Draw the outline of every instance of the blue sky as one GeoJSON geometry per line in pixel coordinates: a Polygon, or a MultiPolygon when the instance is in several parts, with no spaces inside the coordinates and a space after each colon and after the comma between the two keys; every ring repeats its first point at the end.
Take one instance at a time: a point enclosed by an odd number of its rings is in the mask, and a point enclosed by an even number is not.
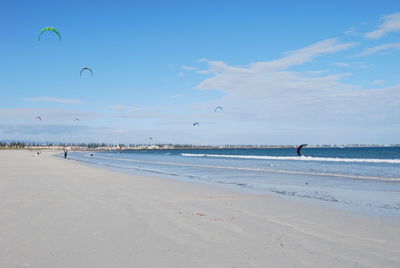
{"type": "Polygon", "coordinates": [[[121,143],[145,143],[151,135],[153,142],[171,143],[232,144],[292,144],[399,143],[400,119],[400,1],[334,1],[327,3],[318,1],[62,1],[0,1],[0,24],[3,31],[0,46],[0,139],[48,140],[53,141],[92,141],[121,143]],[[53,33],[45,33],[39,43],[37,38],[40,30],[47,26],[56,27],[62,34],[61,42],[53,33]],[[79,72],[82,67],[91,67],[94,72],[93,78],[87,73],[80,78],[79,72]],[[215,106],[224,106],[224,112],[214,113],[215,106]],[[193,127],[193,121],[198,121],[201,126],[193,127]],[[42,116],[42,121],[34,120],[37,115],[42,116]],[[81,122],[72,122],[77,116],[81,122]]]}

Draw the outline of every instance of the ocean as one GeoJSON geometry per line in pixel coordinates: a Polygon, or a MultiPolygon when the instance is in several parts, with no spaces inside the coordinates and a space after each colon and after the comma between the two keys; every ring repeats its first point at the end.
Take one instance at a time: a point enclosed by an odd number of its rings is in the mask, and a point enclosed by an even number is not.
{"type": "Polygon", "coordinates": [[[342,209],[389,216],[400,217],[400,147],[377,147],[307,148],[302,149],[303,156],[297,156],[295,148],[247,149],[199,149],[177,150],[142,150],[99,152],[70,152],[68,155],[70,159],[125,172],[144,175],[153,175],[166,178],[218,186],[248,193],[267,195],[276,195],[286,198],[318,203],[342,209]]]}

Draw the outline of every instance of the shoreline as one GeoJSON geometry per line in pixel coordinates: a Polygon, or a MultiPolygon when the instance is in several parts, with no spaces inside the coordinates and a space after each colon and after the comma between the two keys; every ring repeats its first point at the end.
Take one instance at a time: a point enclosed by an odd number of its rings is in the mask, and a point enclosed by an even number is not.
{"type": "Polygon", "coordinates": [[[0,151],[0,162],[3,169],[0,181],[0,245],[5,249],[0,254],[0,267],[84,267],[238,267],[352,267],[356,266],[396,267],[400,265],[400,241],[399,224],[390,223],[378,218],[361,216],[324,207],[266,195],[245,194],[220,188],[155,177],[128,174],[54,157],[55,151],[44,151],[37,158],[31,151],[0,151]]]}
{"type": "MultiPolygon", "coordinates": [[[[142,167],[137,167],[138,164],[142,163],[146,164],[150,163],[159,166],[176,166],[204,168],[218,170],[223,169],[227,169],[235,171],[252,171],[269,173],[269,178],[279,176],[286,175],[290,176],[297,175],[314,175],[326,178],[337,178],[354,179],[361,182],[373,181],[386,182],[398,182],[400,178],[378,177],[366,177],[357,175],[318,173],[299,171],[291,171],[276,169],[257,169],[215,165],[171,162],[164,160],[157,161],[123,158],[117,158],[128,163],[135,163],[136,167],[120,166],[119,164],[115,166],[111,163],[99,163],[91,161],[92,157],[87,159],[72,155],[69,159],[76,161],[81,164],[127,174],[160,178],[214,188],[237,193],[246,194],[268,196],[294,202],[302,202],[320,207],[332,209],[358,215],[377,218],[381,220],[384,219],[395,223],[400,222],[400,216],[398,208],[399,203],[387,204],[373,206],[372,203],[355,203],[360,201],[356,199],[354,204],[345,199],[336,199],[336,197],[328,192],[323,195],[312,196],[313,189],[308,188],[309,192],[304,192],[298,195],[296,195],[296,189],[286,190],[284,188],[266,189],[249,187],[250,184],[244,180],[237,182],[220,182],[212,180],[203,180],[198,177],[191,175],[179,173],[179,171],[174,171],[162,169],[154,169],[142,167]]],[[[92,158],[101,160],[112,159],[98,154],[92,158]]],[[[322,191],[316,188],[315,191],[322,191]]]]}

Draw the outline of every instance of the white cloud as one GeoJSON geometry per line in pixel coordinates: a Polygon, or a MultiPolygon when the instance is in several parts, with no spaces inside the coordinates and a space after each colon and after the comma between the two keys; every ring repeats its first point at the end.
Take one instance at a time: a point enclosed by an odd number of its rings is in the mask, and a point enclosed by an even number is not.
{"type": "Polygon", "coordinates": [[[394,14],[387,15],[382,18],[384,22],[380,25],[379,25],[377,30],[370,32],[366,33],[364,37],[371,39],[377,39],[382,37],[388,33],[392,32],[396,32],[400,31],[400,13],[392,13],[394,14]]]}
{"type": "Polygon", "coordinates": [[[280,70],[289,68],[289,67],[303,64],[312,60],[316,57],[320,56],[324,54],[337,52],[355,46],[355,43],[340,43],[336,37],[331,39],[326,39],[304,48],[287,52],[284,57],[273,61],[252,63],[247,66],[241,67],[236,67],[230,66],[223,62],[219,61],[208,61],[210,67],[206,70],[201,70],[197,73],[204,74],[214,74],[227,72],[234,73],[240,80],[240,76],[251,74],[253,70],[264,71],[280,70]]]}
{"type": "MultiPolygon", "coordinates": [[[[397,116],[400,112],[400,85],[372,90],[341,82],[342,77],[349,74],[329,74],[312,75],[308,72],[289,71],[291,66],[302,64],[312,60],[317,56],[349,48],[354,44],[341,44],[335,39],[330,39],[316,43],[308,47],[285,54],[283,58],[267,62],[251,63],[243,67],[232,66],[220,61],[209,62],[209,69],[202,71],[212,76],[200,82],[196,88],[200,90],[216,90],[226,93],[221,102],[232,107],[224,120],[242,124],[257,123],[260,132],[266,124],[270,130],[290,127],[290,132],[304,131],[300,134],[304,136],[317,134],[321,135],[321,130],[329,128],[333,125],[341,132],[342,138],[346,139],[347,132],[345,130],[350,127],[359,130],[379,125],[389,126],[394,122],[398,122],[397,116]]],[[[286,137],[290,138],[291,133],[286,133],[286,137]]],[[[324,139],[320,135],[313,138],[324,139]]]]}
{"type": "Polygon", "coordinates": [[[284,57],[273,61],[252,63],[245,67],[234,67],[220,61],[209,61],[209,69],[198,72],[206,74],[214,74],[214,76],[203,81],[196,87],[199,89],[219,89],[224,92],[234,93],[238,95],[247,95],[252,96],[262,94],[274,94],[271,92],[279,91],[283,88],[291,89],[299,86],[309,88],[314,88],[313,83],[317,83],[320,86],[327,87],[336,83],[336,80],[342,75],[330,75],[323,77],[315,77],[301,76],[294,72],[286,71],[290,67],[302,64],[310,61],[316,57],[326,53],[331,53],[352,47],[355,44],[349,43],[339,43],[337,39],[328,39],[316,43],[307,47],[286,53],[284,57]],[[243,88],[243,81],[247,83],[246,88],[243,88]]]}
{"type": "Polygon", "coordinates": [[[34,98],[27,98],[23,99],[26,101],[41,102],[51,102],[67,104],[83,104],[84,102],[80,100],[72,99],[62,99],[50,97],[36,97],[34,98]]]}
{"type": "Polygon", "coordinates": [[[292,66],[299,65],[303,64],[312,60],[316,57],[324,54],[337,52],[343,50],[345,50],[356,45],[355,43],[340,43],[337,38],[333,38],[320,41],[310,46],[285,53],[286,56],[277,60],[267,62],[255,63],[251,66],[258,67],[276,69],[284,69],[292,66]]]}
{"type": "Polygon", "coordinates": [[[348,63],[342,62],[335,62],[331,64],[338,67],[343,67],[348,68],[352,66],[348,63]]]}
{"type": "Polygon", "coordinates": [[[400,50],[400,43],[389,43],[391,44],[386,44],[373,47],[365,49],[363,52],[358,55],[359,56],[366,56],[375,54],[380,53],[388,53],[389,50],[400,50]]]}

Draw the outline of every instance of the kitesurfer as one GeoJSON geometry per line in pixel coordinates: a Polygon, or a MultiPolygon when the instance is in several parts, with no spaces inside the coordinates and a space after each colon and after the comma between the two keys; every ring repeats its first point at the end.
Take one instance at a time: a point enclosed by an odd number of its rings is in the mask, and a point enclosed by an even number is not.
{"type": "Polygon", "coordinates": [[[298,156],[302,156],[301,151],[303,147],[307,146],[307,144],[301,144],[301,145],[297,147],[296,152],[298,156]]]}

